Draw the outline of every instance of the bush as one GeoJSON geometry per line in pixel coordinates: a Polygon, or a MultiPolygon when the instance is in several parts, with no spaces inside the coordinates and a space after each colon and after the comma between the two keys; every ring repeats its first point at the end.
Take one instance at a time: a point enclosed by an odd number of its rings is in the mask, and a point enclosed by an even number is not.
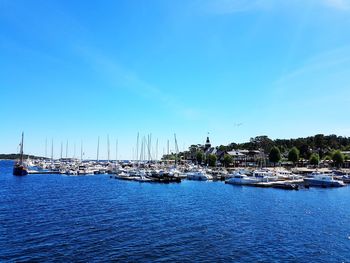
{"type": "Polygon", "coordinates": [[[319,163],[319,161],[320,159],[318,154],[313,154],[310,156],[310,160],[309,161],[311,165],[318,165],[319,163]]]}

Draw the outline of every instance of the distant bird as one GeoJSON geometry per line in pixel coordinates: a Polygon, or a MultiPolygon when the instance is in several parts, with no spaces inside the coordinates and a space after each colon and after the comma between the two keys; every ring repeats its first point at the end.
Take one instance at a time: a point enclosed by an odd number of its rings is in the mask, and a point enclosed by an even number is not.
{"type": "Polygon", "coordinates": [[[243,125],[243,123],[236,123],[235,121],[234,125],[235,127],[239,127],[243,125]]]}

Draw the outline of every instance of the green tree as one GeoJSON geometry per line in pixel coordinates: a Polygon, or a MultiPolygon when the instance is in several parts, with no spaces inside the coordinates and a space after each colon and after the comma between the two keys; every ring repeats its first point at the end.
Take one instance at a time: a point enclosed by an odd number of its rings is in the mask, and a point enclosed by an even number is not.
{"type": "Polygon", "coordinates": [[[337,150],[333,152],[333,156],[332,159],[334,163],[337,166],[335,167],[340,167],[340,165],[344,163],[344,155],[338,150],[337,150]]]}
{"type": "Polygon", "coordinates": [[[294,147],[289,151],[288,156],[288,160],[292,162],[293,162],[294,166],[299,160],[299,154],[300,154],[298,149],[295,147],[294,147]]]}
{"type": "Polygon", "coordinates": [[[209,154],[208,157],[208,162],[210,167],[212,167],[216,166],[216,163],[217,159],[216,155],[212,154],[209,154]]]}
{"type": "Polygon", "coordinates": [[[274,163],[274,167],[281,159],[281,155],[280,151],[278,147],[274,146],[271,150],[269,154],[269,161],[274,163]]]}
{"type": "Polygon", "coordinates": [[[231,155],[227,154],[225,154],[223,159],[223,163],[225,167],[229,166],[233,161],[233,157],[231,155]]]}
{"type": "Polygon", "coordinates": [[[318,165],[319,163],[320,158],[319,155],[314,153],[314,154],[311,155],[309,161],[311,165],[318,165]]]}
{"type": "Polygon", "coordinates": [[[299,148],[298,146],[300,152],[300,156],[305,159],[309,159],[310,155],[311,157],[311,153],[310,146],[307,144],[306,143],[302,144],[299,148]]]}
{"type": "Polygon", "coordinates": [[[196,158],[197,164],[202,164],[202,163],[204,159],[204,153],[202,151],[198,151],[196,155],[196,158]]]}

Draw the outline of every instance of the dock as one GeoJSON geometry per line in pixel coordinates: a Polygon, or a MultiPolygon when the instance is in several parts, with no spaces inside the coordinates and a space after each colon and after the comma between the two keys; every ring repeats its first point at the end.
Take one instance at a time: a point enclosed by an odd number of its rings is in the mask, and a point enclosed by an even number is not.
{"type": "Polygon", "coordinates": [[[62,174],[58,171],[42,171],[30,170],[29,169],[28,174],[62,174]]]}

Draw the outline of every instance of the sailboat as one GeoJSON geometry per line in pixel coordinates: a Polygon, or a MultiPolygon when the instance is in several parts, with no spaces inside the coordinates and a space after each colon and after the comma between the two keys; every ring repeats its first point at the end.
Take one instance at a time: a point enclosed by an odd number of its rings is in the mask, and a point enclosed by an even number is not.
{"type": "Polygon", "coordinates": [[[26,166],[24,162],[23,161],[23,142],[24,134],[22,131],[22,137],[20,147],[20,158],[14,165],[13,171],[13,175],[18,176],[23,176],[28,174],[28,171],[26,166]]]}

